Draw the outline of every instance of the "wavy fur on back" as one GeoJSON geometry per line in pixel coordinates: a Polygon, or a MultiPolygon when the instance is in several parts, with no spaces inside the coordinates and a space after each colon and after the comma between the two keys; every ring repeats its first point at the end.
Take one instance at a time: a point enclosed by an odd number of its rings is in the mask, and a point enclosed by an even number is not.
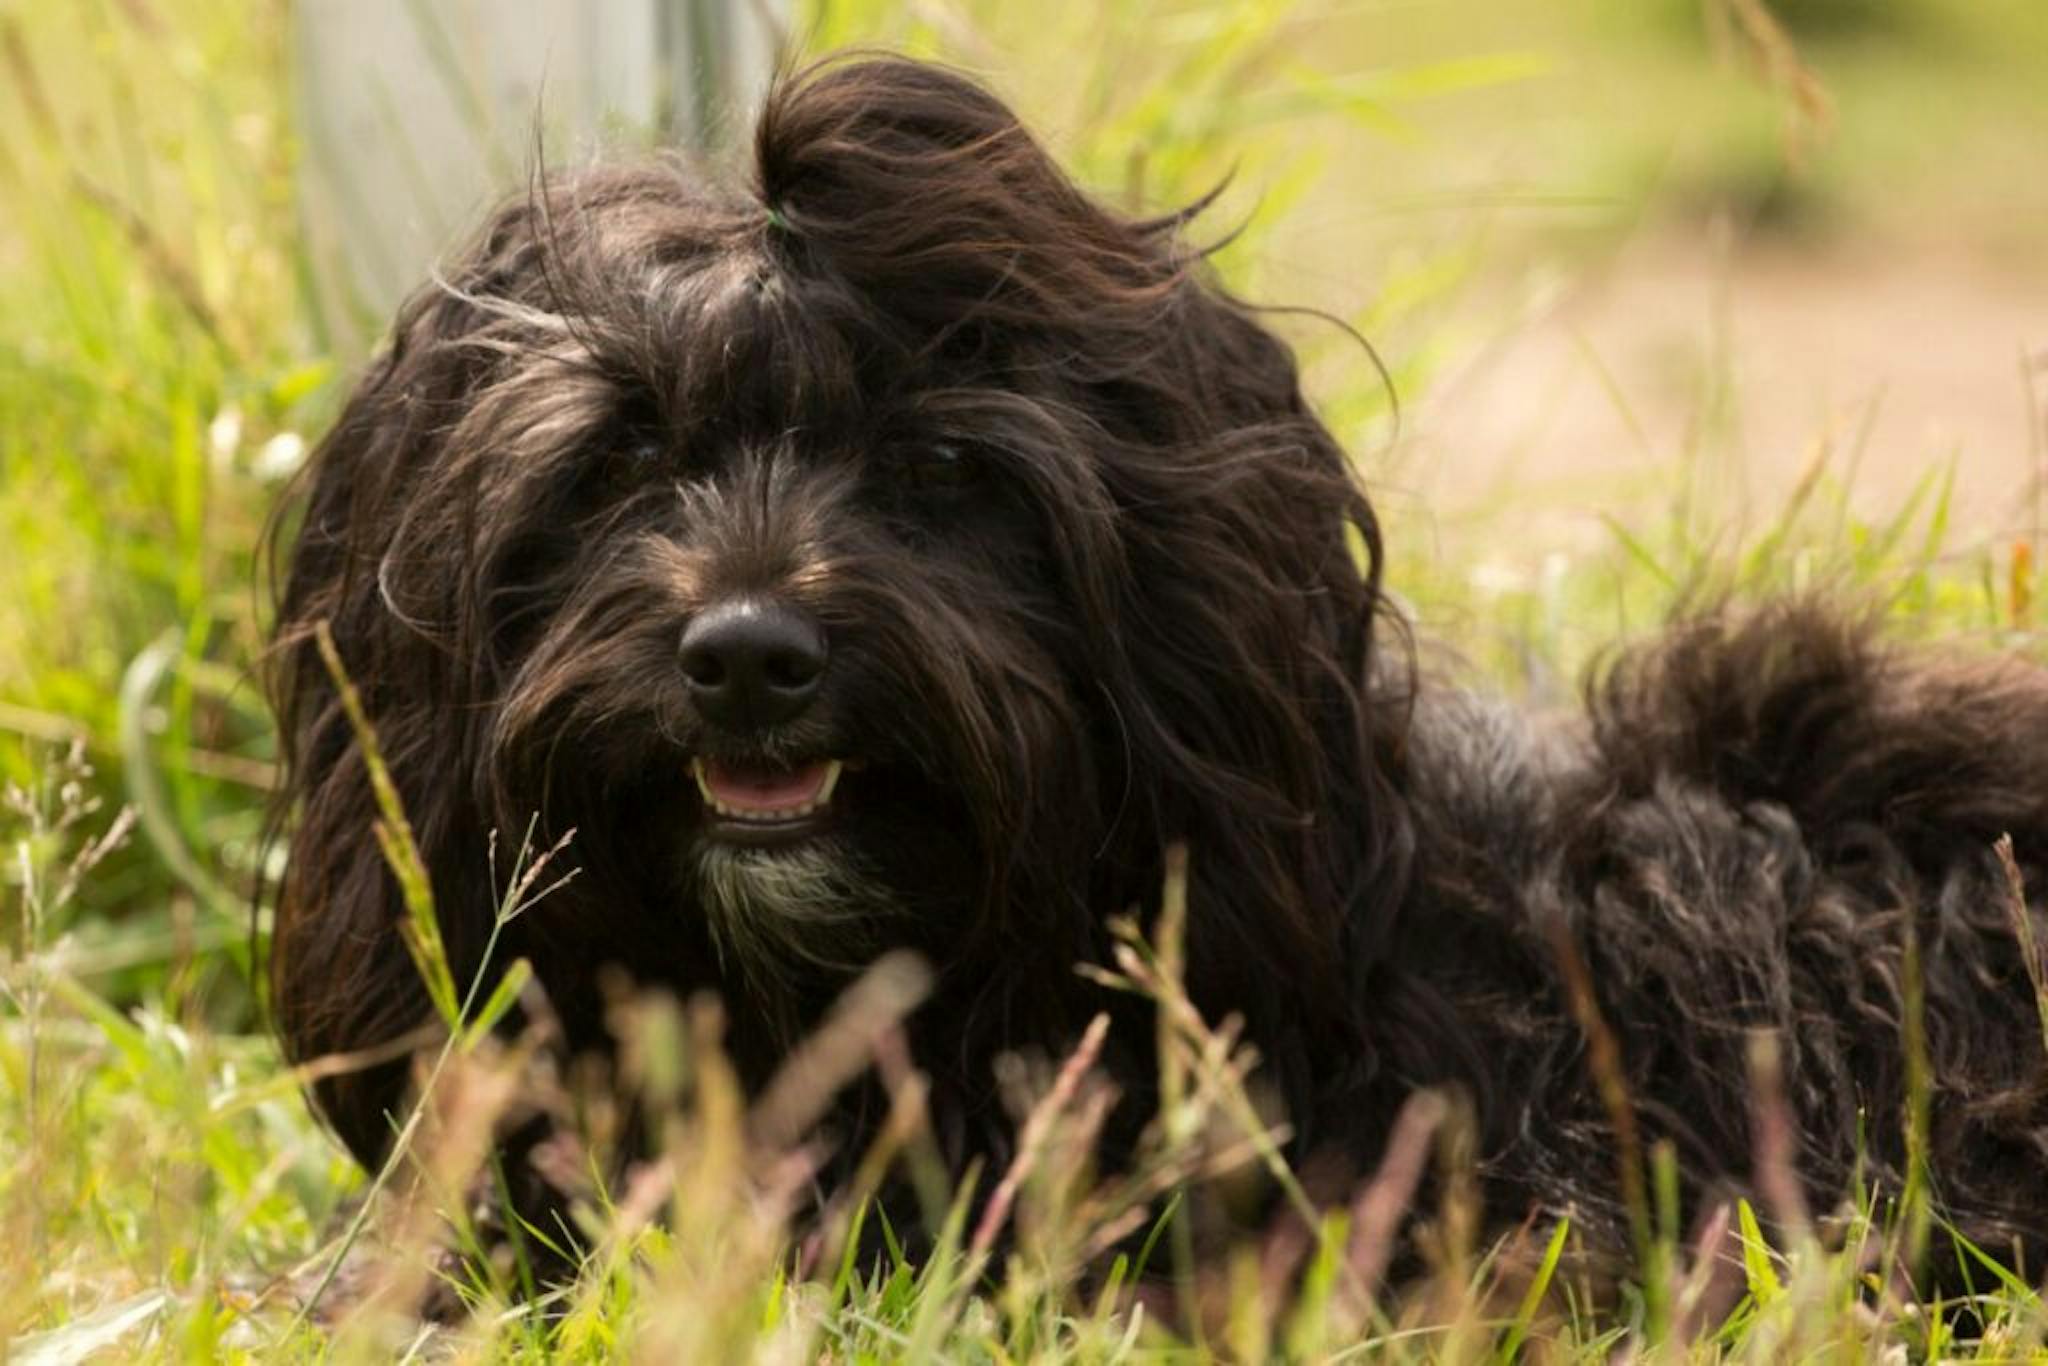
{"type": "MultiPolygon", "coordinates": [[[[533,960],[574,1050],[606,1051],[601,975],[726,996],[743,1076],[758,1083],[858,965],[895,946],[923,953],[938,981],[912,1036],[949,1158],[1001,1157],[1008,1139],[990,1063],[1003,1050],[1060,1051],[1098,1008],[1119,1018],[1107,1058],[1136,1126],[1151,1086],[1145,1018],[1073,971],[1107,957],[1109,917],[1154,902],[1168,844],[1193,850],[1188,987],[1208,1016],[1242,1015],[1303,1155],[1330,1151],[1369,1167],[1401,1102],[1420,1085],[1452,1085],[1473,1101],[1490,1219],[1572,1208],[1590,1239],[1624,1242],[1609,1134],[1559,972],[1559,936],[1587,967],[1647,1135],[1676,1143],[1691,1197],[1748,1180],[1747,1035],[1780,1037],[1802,1176],[1817,1204],[1840,1199],[1856,1169],[1890,1193],[1903,1181],[1903,944],[1918,938],[1935,1093],[1931,1159],[1942,1208],[1970,1235],[2038,1257],[2048,1228],[2048,1072],[1992,841],[2010,832],[2031,883],[2048,859],[2048,685],[2032,667],[1916,657],[1815,606],[1705,616],[1606,669],[1581,720],[1539,722],[1448,684],[1411,682],[1404,626],[1382,597],[1380,528],[1343,452],[1304,401],[1291,352],[1214,280],[1181,234],[1190,214],[1133,219],[1081,193],[997,99],[952,71],[899,59],[828,63],[780,82],[760,118],[746,184],[675,161],[588,170],[513,201],[409,304],[311,463],[280,593],[274,685],[292,819],[271,967],[277,1027],[295,1061],[388,1044],[427,1019],[349,726],[311,640],[324,621],[361,691],[429,863],[458,977],[475,973],[492,912],[491,832],[568,832],[579,877],[513,924],[505,954],[533,960]],[[677,666],[677,641],[711,607],[772,600],[830,642],[818,699],[796,718],[741,731],[707,720],[677,666]],[[794,855],[718,850],[690,764],[798,765],[826,755],[853,758],[830,830],[794,855]]],[[[359,1159],[379,1158],[406,1078],[396,1063],[319,1081],[318,1106],[359,1159]]]]}

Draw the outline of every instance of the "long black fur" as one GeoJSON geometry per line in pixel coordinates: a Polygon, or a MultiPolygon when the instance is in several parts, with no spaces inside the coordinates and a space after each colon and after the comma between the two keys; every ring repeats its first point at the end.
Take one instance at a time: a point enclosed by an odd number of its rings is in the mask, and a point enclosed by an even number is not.
{"type": "MultiPolygon", "coordinates": [[[[858,965],[893,946],[922,952],[938,982],[911,1038],[950,1159],[1004,1155],[1008,1129],[990,1063],[1004,1049],[1061,1050],[1098,1008],[1120,1013],[1107,1064],[1139,1109],[1152,1086],[1144,1021],[1073,970],[1108,958],[1108,918],[1156,899],[1167,845],[1192,849],[1188,987],[1208,1016],[1243,1015],[1301,1152],[1374,1162],[1400,1103],[1419,1086],[1454,1086],[1474,1105],[1488,1218],[1570,1209],[1592,1243],[1625,1247],[1610,1133],[1561,975],[1560,950],[1585,964],[1645,1135],[1676,1144],[1689,1193],[1745,1185],[1751,1162],[1746,1054],[1751,1030],[1778,1036],[1807,1195],[1826,1206],[1861,1176],[1889,1195],[1905,1183],[1906,941],[1918,942],[1933,1093],[1929,1156],[1940,1207],[1971,1238],[2039,1265],[2048,1231],[2048,1067],[1993,841],[2009,832],[2029,883],[2048,886],[2048,680],[2032,666],[1895,650],[1858,622],[1806,604],[1696,618],[1601,672],[1583,718],[1540,722],[1411,669],[1404,625],[1381,592],[1381,532],[1344,452],[1303,401],[1291,352],[1208,275],[1178,216],[1134,220],[1079,193],[997,99],[948,70],[888,59],[823,65],[780,82],[759,119],[751,185],[672,162],[588,171],[507,204],[442,278],[413,297],[313,461],[281,591],[274,690],[293,822],[271,966],[277,1025],[294,1060],[380,1046],[419,1027],[429,1010],[399,936],[401,897],[373,839],[371,788],[312,635],[325,621],[360,689],[429,863],[458,977],[476,972],[498,892],[487,875],[490,833],[575,831],[576,880],[512,925],[504,954],[533,960],[574,1051],[606,1051],[602,974],[727,998],[742,1075],[758,1084],[858,965]],[[825,865],[859,884],[824,913],[706,886],[692,756],[762,764],[852,756],[825,865]],[[831,648],[820,700],[786,725],[734,734],[699,716],[677,665],[677,640],[699,612],[740,595],[771,598],[819,625],[831,648]]],[[[317,1103],[360,1160],[384,1153],[407,1073],[394,1063],[322,1079],[317,1103]]]]}

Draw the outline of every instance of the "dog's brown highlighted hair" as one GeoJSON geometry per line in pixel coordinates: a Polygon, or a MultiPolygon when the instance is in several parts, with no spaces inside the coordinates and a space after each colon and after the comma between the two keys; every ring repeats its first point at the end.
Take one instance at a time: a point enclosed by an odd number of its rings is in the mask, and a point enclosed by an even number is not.
{"type": "MultiPolygon", "coordinates": [[[[1624,1243],[1605,1130],[1555,957],[1560,934],[1587,965],[1646,1127],[1679,1144],[1690,1196],[1746,1175],[1745,1031],[1777,1031],[1813,1194],[1833,1200],[1856,1169],[1892,1189],[1901,1176],[1903,934],[1919,935],[1939,1104],[1931,1154],[1944,1198],[1967,1232],[2038,1246],[2048,1222],[2042,1059],[1990,841],[2010,831],[2029,875],[2048,852],[2048,693],[2034,672],[1913,664],[1808,608],[1698,624],[1610,672],[1588,725],[1542,728],[1448,686],[1413,691],[1401,624],[1380,595],[1381,533],[1344,453],[1305,403],[1290,350],[1215,281],[1182,233],[1192,212],[1131,218],[1082,194],[994,96],[936,66],[877,59],[825,64],[782,81],[759,119],[750,185],[677,162],[585,171],[506,204],[443,276],[414,297],[315,457],[280,599],[275,694],[293,819],[270,972],[278,1026],[294,1060],[375,1047],[419,1027],[428,1007],[399,939],[400,896],[373,839],[370,785],[312,635],[325,622],[360,690],[427,857],[457,975],[475,974],[495,903],[490,838],[575,832],[577,879],[513,924],[505,954],[531,957],[575,1051],[607,1048],[598,978],[612,967],[649,986],[723,993],[743,1074],[758,1081],[855,968],[891,947],[922,952],[938,981],[912,1039],[952,1158],[1003,1151],[990,1059],[1005,1048],[1059,1049],[1098,1008],[1121,1021],[1108,1054],[1137,1122],[1152,1082],[1141,1019],[1073,970],[1107,957],[1109,917],[1155,899],[1167,846],[1192,849],[1188,987],[1206,1013],[1242,1015],[1301,1150],[1333,1149],[1370,1164],[1402,1099],[1420,1084],[1454,1085],[1474,1100],[1493,1216],[1573,1207],[1594,1242],[1624,1243]]],[[[318,1105],[360,1159],[384,1152],[405,1075],[396,1063],[321,1080],[318,1105]]]]}

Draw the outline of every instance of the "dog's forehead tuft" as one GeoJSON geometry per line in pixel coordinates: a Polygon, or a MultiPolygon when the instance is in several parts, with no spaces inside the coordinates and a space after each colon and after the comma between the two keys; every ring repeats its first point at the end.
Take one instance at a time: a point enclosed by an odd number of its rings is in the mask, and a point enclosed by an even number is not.
{"type": "Polygon", "coordinates": [[[643,349],[635,364],[665,414],[684,434],[709,431],[732,434],[829,426],[859,412],[892,377],[901,377],[907,347],[883,315],[831,280],[798,272],[757,248],[728,246],[709,253],[694,268],[651,281],[636,342],[643,349]]]}

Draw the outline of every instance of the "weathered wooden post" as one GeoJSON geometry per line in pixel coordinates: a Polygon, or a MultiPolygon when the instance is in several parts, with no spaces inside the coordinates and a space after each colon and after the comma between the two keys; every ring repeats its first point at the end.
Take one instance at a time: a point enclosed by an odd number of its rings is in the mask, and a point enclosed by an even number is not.
{"type": "Polygon", "coordinates": [[[399,298],[428,272],[437,256],[491,199],[525,182],[541,158],[553,166],[586,160],[609,145],[661,142],[709,148],[741,126],[772,70],[787,15],[787,0],[299,0],[295,14],[296,108],[303,139],[298,187],[314,320],[324,346],[348,355],[373,341],[399,298]]]}

